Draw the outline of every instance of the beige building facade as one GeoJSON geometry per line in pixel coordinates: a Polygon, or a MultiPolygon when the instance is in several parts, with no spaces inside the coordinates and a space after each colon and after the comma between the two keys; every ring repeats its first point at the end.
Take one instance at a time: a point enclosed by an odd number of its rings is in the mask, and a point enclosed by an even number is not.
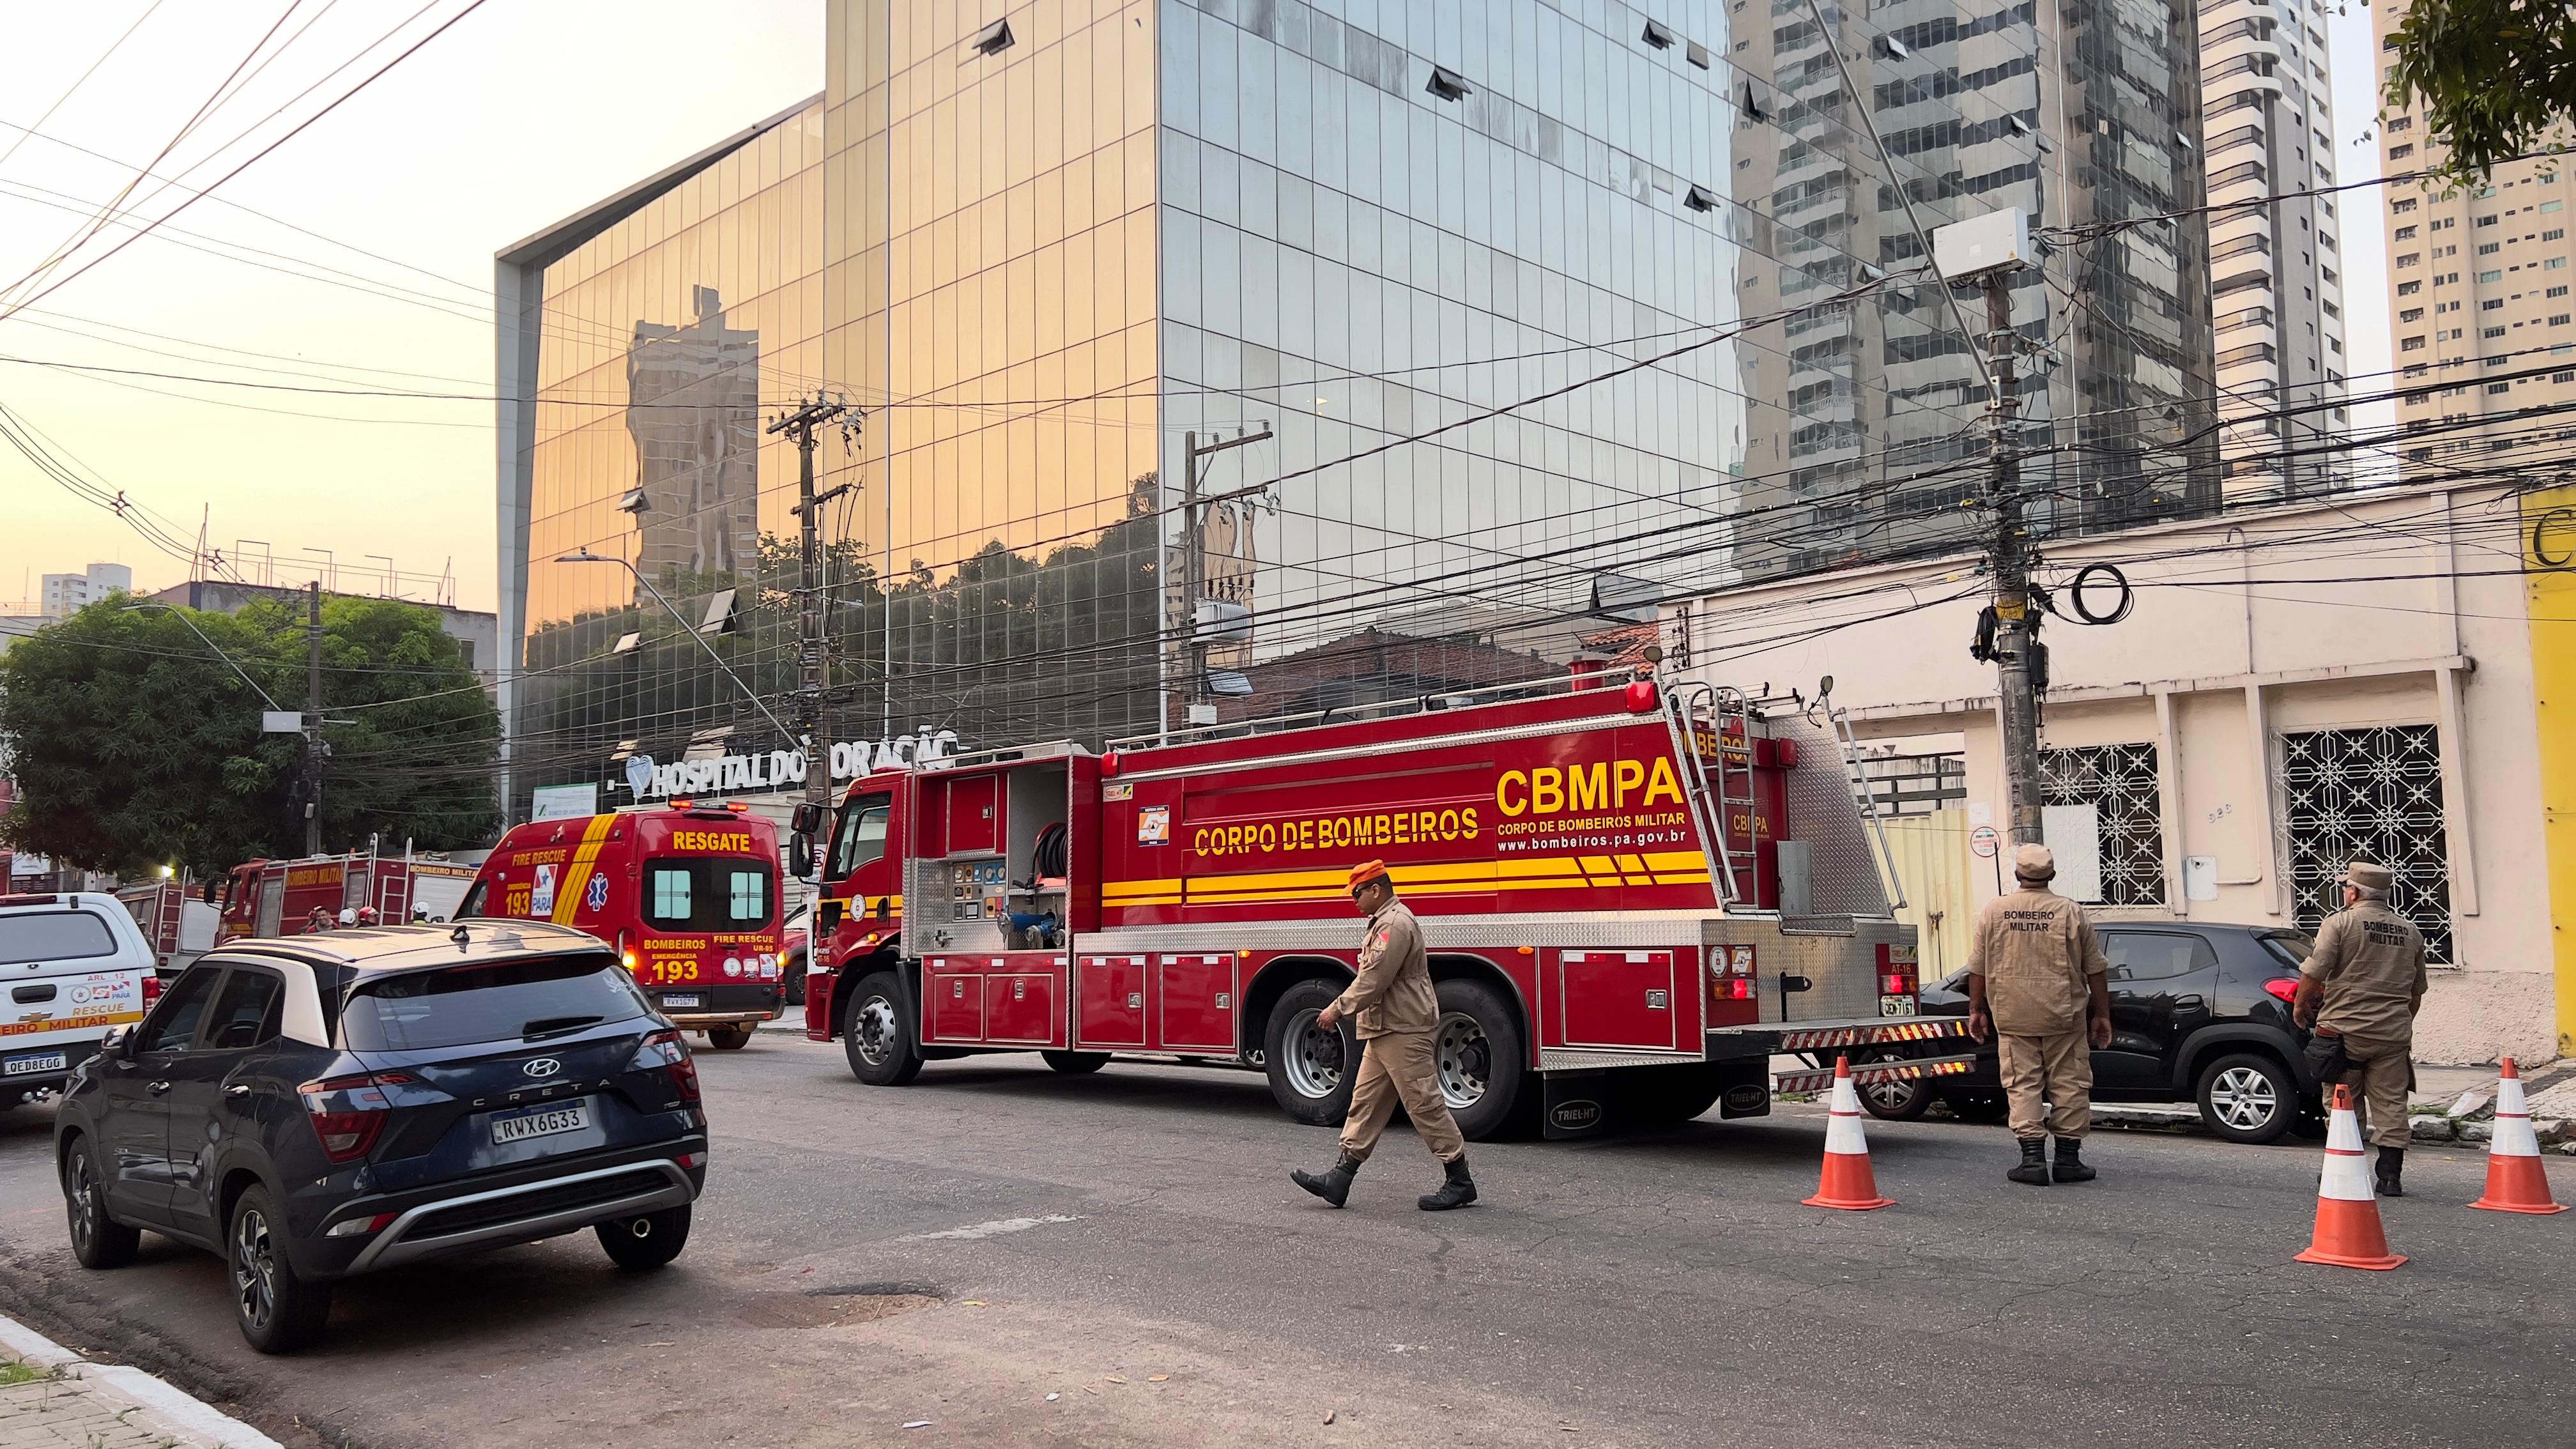
{"type": "MultiPolygon", "coordinates": [[[[2416,1041],[2425,1061],[2545,1060],[2560,1054],[2565,1030],[2552,886],[2534,637],[2564,628],[2527,607],[2524,503],[2506,488],[2406,488],[2129,531],[2054,548],[2041,574],[2056,598],[2042,739],[2052,844],[2104,918],[2205,920],[2310,930],[2335,906],[2333,876],[2355,854],[2388,858],[2402,873],[2398,905],[2424,928],[2439,964],[2416,1041]],[[2094,628],[2074,622],[2074,573],[2099,562],[2125,574],[2134,607],[2123,621],[2094,628]]],[[[1824,675],[1863,743],[1964,752],[1966,800],[1903,834],[1913,916],[1947,946],[1957,920],[1998,887],[1990,861],[1958,858],[1976,826],[2009,821],[2000,760],[1995,671],[1967,651],[1988,588],[1973,556],[1732,591],[1666,614],[1667,657],[1708,680],[1812,692],[1824,675]]],[[[2119,590],[2097,574],[2083,593],[2095,614],[2108,613],[2119,590]]]]}

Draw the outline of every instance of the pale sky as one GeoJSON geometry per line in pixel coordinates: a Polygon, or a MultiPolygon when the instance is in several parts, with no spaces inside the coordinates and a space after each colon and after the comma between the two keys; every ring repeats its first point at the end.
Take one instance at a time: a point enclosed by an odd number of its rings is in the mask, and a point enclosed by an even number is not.
{"type": "MultiPolygon", "coordinates": [[[[0,325],[0,356],[314,387],[445,391],[489,398],[495,377],[489,291],[493,252],[821,88],[821,0],[492,0],[359,95],[146,238],[0,325]],[[247,249],[270,270],[190,249],[210,238],[247,249]],[[355,275],[317,281],[317,266],[355,275]]],[[[451,569],[464,607],[494,607],[492,403],[312,395],[0,363],[0,400],[85,473],[192,539],[200,532],[258,577],[264,552],[282,584],[312,578],[331,549],[344,588],[367,591],[391,559],[414,597],[451,569]]],[[[158,173],[209,182],[467,2],[431,0],[426,14],[332,80],[321,79],[422,8],[406,0],[117,0],[10,5],[0,73],[0,287],[30,271],[175,135],[282,11],[292,42],[173,149],[158,173]],[[40,116],[145,13],[142,25],[29,137],[40,116]]],[[[142,589],[180,581],[187,568],[0,445],[0,609],[34,596],[36,576],[104,560],[130,565],[142,589]]],[[[2377,191],[2341,201],[2351,373],[2370,391],[2390,362],[2377,191]]],[[[2376,146],[2352,144],[2372,122],[2375,66],[2366,10],[2333,20],[2339,180],[2376,174],[2376,146]]],[[[173,190],[144,208],[157,215],[185,194],[173,190]]],[[[2365,426],[2390,414],[2383,404],[2355,416],[2365,426]]],[[[95,256],[114,231],[74,255],[95,256]]]]}
{"type": "MultiPolygon", "coordinates": [[[[195,236],[144,239],[0,325],[0,356],[320,387],[441,391],[489,398],[495,382],[490,290],[494,252],[822,88],[821,0],[491,0],[357,96],[168,223],[195,236]],[[398,300],[189,250],[207,237],[279,255],[252,259],[298,273],[333,267],[398,300]],[[228,199],[320,235],[325,241],[223,204],[228,199]]],[[[391,557],[416,598],[452,566],[464,607],[494,607],[494,404],[270,392],[0,363],[0,402],[103,482],[194,539],[200,528],[231,557],[238,539],[266,540],[279,582],[301,584],[333,549],[344,588],[365,592],[391,557]]],[[[8,4],[0,52],[0,246],[0,287],[27,273],[174,136],[290,3],[282,0],[94,0],[38,5],[8,4]],[[126,169],[22,133],[148,9],[151,15],[41,127],[42,134],[105,154],[126,169]]],[[[299,0],[279,38],[314,22],[154,169],[175,176],[248,131],[254,136],[186,177],[209,182],[467,3],[433,0],[422,19],[298,103],[288,101],[422,9],[421,0],[299,0]]],[[[33,595],[35,577],[103,560],[130,565],[140,589],[167,586],[188,573],[105,510],[81,501],[0,441],[0,610],[33,595]]],[[[145,208],[156,215],[185,195],[172,190],[145,208]]]]}

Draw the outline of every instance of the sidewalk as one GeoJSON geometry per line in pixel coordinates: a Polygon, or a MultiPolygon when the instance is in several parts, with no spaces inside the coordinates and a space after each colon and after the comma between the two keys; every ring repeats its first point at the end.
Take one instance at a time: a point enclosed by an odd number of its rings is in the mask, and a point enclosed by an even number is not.
{"type": "Polygon", "coordinates": [[[135,1368],[91,1363],[10,1319],[0,1317],[0,1449],[283,1449],[276,1440],[216,1410],[156,1377],[135,1368]]]}

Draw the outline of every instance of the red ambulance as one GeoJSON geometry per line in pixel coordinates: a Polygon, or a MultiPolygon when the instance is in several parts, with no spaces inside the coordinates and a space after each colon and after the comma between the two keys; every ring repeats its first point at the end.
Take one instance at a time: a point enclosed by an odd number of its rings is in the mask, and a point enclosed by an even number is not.
{"type": "Polygon", "coordinates": [[[758,1023],[782,1015],[779,845],[775,826],[739,805],[703,805],[681,800],[670,807],[526,823],[509,831],[486,859],[457,915],[542,920],[586,930],[616,948],[646,995],[673,1025],[703,1032],[713,1047],[730,1050],[748,1044],[758,1023]]]}

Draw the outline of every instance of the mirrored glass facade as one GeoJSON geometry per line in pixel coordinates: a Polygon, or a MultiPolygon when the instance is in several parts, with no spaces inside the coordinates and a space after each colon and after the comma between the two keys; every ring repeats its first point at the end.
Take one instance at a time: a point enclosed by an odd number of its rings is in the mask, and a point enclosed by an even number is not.
{"type": "MultiPolygon", "coordinates": [[[[2191,12],[2083,1],[2058,11],[1956,0],[1660,0],[1654,14],[1595,0],[833,0],[823,97],[503,256],[504,390],[542,399],[522,417],[503,405],[504,593],[524,576],[512,785],[615,776],[621,746],[663,758],[785,745],[682,629],[615,564],[547,562],[581,548],[634,561],[694,623],[730,588],[739,629],[713,643],[782,717],[792,704],[796,456],[764,423],[817,391],[848,399],[861,421],[818,450],[827,549],[836,736],[952,730],[967,746],[1147,733],[1206,700],[1227,719],[1408,696],[1547,671],[1666,598],[1840,562],[1957,547],[1979,516],[1959,505],[1984,479],[1979,300],[1930,281],[1915,230],[2014,205],[2051,229],[2178,208],[2197,195],[2191,12]]],[[[2015,279],[2027,425],[2060,528],[2098,527],[2195,505],[2205,472],[2172,446],[2209,414],[2205,231],[2190,223],[2130,230],[2015,279]]]]}

